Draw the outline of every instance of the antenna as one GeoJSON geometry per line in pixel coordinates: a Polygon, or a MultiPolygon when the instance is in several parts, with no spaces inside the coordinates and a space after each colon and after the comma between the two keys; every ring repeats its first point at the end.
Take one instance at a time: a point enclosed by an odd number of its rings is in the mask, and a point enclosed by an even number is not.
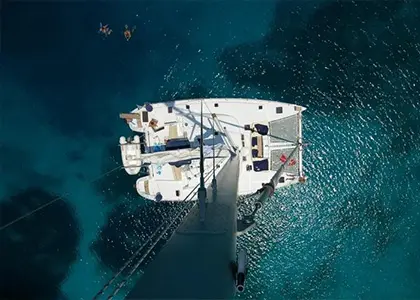
{"type": "Polygon", "coordinates": [[[201,99],[200,128],[200,186],[198,190],[199,206],[200,221],[204,223],[205,217],[205,204],[207,196],[207,192],[205,187],[204,174],[204,161],[203,140],[203,100],[201,99]]]}

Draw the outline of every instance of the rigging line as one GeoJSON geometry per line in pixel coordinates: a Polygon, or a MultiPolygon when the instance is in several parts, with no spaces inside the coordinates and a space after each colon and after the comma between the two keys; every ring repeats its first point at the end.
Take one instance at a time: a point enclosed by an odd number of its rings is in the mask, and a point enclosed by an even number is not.
{"type": "MultiPolygon", "coordinates": [[[[62,200],[64,197],[69,195],[71,193],[65,193],[55,198],[50,201],[31,211],[23,215],[4,225],[0,227],[0,231],[1,231],[22,220],[49,206],[59,200],[62,200]]],[[[107,175],[123,167],[119,166],[115,168],[100,175],[100,176],[89,182],[89,184],[91,184],[97,181],[107,175]]]]}
{"type": "Polygon", "coordinates": [[[296,145],[297,143],[296,141],[292,141],[281,137],[269,134],[267,134],[268,137],[284,141],[285,142],[292,143],[290,144],[296,145]]]}
{"type": "MultiPolygon", "coordinates": [[[[143,245],[133,254],[119,271],[106,283],[103,287],[92,299],[95,300],[104,293],[120,274],[131,264],[134,259],[145,247],[149,242],[152,242],[152,238],[160,231],[158,230],[163,229],[164,221],[153,233],[143,245]]],[[[180,210],[172,221],[170,226],[164,229],[164,232],[166,232],[174,222],[174,221],[178,219],[182,213],[190,209],[194,206],[196,202],[192,202],[194,205],[190,207],[181,208],[180,210]]],[[[188,203],[190,197],[196,190],[200,186],[198,185],[193,189],[191,191],[180,203],[188,203]]],[[[150,248],[154,249],[153,248],[155,244],[152,244],[148,249],[148,253],[150,253],[150,248]]],[[[210,172],[206,174],[206,182],[210,176],[210,172]]],[[[156,240],[158,241],[161,239],[159,238],[156,240]]],[[[127,280],[130,278],[128,276],[127,280]]],[[[129,275],[130,276],[133,274],[129,275]]],[[[117,292],[118,293],[119,289],[117,292]]]]}

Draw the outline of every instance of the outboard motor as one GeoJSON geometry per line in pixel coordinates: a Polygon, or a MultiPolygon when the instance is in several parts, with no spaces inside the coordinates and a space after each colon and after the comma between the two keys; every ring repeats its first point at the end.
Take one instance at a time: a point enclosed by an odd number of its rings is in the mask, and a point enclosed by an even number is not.
{"type": "Polygon", "coordinates": [[[247,255],[246,251],[243,249],[239,252],[238,259],[236,279],[236,291],[240,293],[244,291],[244,285],[246,277],[247,269],[247,255]]]}

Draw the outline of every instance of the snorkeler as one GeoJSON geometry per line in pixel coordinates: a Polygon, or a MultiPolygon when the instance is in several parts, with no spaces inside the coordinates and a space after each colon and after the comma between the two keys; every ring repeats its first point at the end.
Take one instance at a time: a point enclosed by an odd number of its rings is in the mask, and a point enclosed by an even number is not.
{"type": "Polygon", "coordinates": [[[125,26],[125,29],[123,33],[126,40],[129,41],[131,39],[133,31],[134,32],[136,28],[136,26],[133,26],[131,30],[129,29],[127,23],[125,26]]]}
{"type": "Polygon", "coordinates": [[[109,36],[112,32],[112,29],[110,29],[108,24],[104,25],[101,23],[100,22],[100,27],[98,33],[100,33],[105,38],[109,36]]]}

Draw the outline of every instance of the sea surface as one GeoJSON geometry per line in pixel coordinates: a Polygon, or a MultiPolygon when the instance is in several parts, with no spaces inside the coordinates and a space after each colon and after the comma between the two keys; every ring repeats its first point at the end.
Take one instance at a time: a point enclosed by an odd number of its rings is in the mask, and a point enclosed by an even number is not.
{"type": "MultiPolygon", "coordinates": [[[[144,103],[196,97],[245,97],[278,100],[306,106],[303,131],[306,143],[304,169],[309,182],[278,191],[257,217],[258,228],[240,239],[239,246],[247,248],[250,255],[250,267],[246,290],[239,299],[420,299],[420,2],[416,1],[159,1],[86,1],[62,3],[25,1],[3,1],[1,11],[0,105],[0,299],[68,300],[91,299],[159,225],[172,217],[178,207],[149,203],[137,197],[133,188],[134,180],[122,171],[114,171],[120,164],[118,137],[131,133],[117,115],[144,103]],[[105,40],[98,34],[99,22],[110,25],[114,32],[105,40]],[[137,27],[128,43],[122,33],[125,24],[137,27]],[[21,215],[26,217],[10,224],[21,215]]],[[[119,295],[120,300],[132,284],[130,279],[119,295]]],[[[111,292],[128,272],[124,272],[107,292],[111,292]]]]}

